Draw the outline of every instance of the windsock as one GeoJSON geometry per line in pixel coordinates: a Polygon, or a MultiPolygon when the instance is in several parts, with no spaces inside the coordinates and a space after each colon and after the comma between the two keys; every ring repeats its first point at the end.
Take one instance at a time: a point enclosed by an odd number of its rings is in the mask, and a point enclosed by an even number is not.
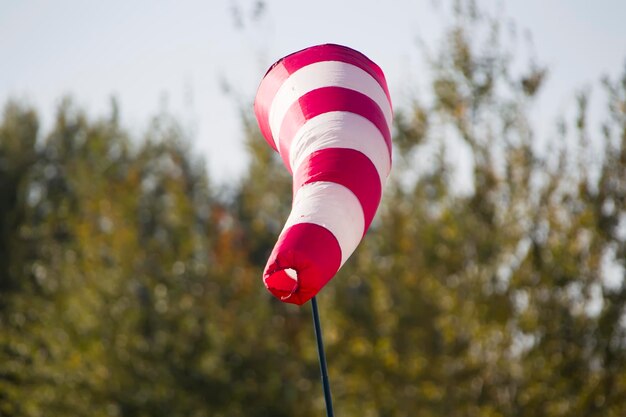
{"type": "Polygon", "coordinates": [[[327,284],[354,251],[368,229],[380,202],[383,187],[391,168],[392,145],[391,140],[392,108],[389,92],[382,70],[363,54],[348,47],[332,44],[325,44],[307,48],[284,57],[272,65],[260,83],[254,105],[255,114],[262,134],[271,147],[277,151],[293,178],[293,199],[291,212],[265,267],[263,281],[268,290],[282,301],[301,305],[314,296],[327,284]]]}

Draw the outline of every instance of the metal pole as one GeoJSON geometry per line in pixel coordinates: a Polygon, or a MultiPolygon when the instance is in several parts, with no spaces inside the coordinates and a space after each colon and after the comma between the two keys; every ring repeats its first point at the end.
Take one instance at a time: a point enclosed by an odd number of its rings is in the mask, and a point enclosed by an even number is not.
{"type": "Polygon", "coordinates": [[[316,297],[311,298],[312,310],[317,346],[323,387],[326,406],[326,411],[327,417],[334,417],[331,394],[324,349],[318,309],[316,297]]]}

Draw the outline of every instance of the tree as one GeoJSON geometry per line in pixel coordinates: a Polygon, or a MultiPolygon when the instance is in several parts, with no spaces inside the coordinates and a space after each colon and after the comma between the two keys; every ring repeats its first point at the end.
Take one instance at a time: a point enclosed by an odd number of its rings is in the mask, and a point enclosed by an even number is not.
{"type": "Polygon", "coordinates": [[[332,316],[329,355],[339,413],[347,415],[488,416],[533,416],[620,415],[624,413],[624,276],[623,151],[624,147],[623,82],[606,81],[610,95],[609,112],[612,117],[605,128],[604,153],[595,164],[587,161],[591,135],[587,126],[587,94],[579,95],[579,113],[573,125],[576,147],[559,146],[571,136],[562,136],[549,144],[554,153],[539,150],[528,113],[545,79],[546,70],[530,62],[525,72],[515,74],[499,21],[471,2],[456,2],[455,19],[437,55],[432,56],[432,102],[416,101],[414,108],[397,114],[396,167],[378,223],[345,271],[334,282],[333,303],[325,313],[332,316]],[[454,186],[458,173],[450,159],[452,149],[467,148],[472,167],[469,191],[454,186]],[[432,163],[422,175],[414,168],[430,158],[432,163]],[[607,277],[607,264],[615,271],[611,282],[607,277]]]}

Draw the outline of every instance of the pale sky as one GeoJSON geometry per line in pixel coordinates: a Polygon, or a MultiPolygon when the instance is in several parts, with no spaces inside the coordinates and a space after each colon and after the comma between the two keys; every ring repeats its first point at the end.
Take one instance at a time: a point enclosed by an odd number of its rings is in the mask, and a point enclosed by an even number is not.
{"type": "MultiPolygon", "coordinates": [[[[9,98],[23,99],[36,107],[48,129],[60,98],[69,94],[94,117],[107,114],[111,95],[117,96],[121,107],[122,123],[138,134],[145,131],[150,119],[164,107],[192,130],[193,148],[207,161],[211,178],[220,184],[241,177],[246,160],[236,98],[246,104],[252,102],[258,83],[269,65],[284,55],[311,45],[328,42],[341,43],[361,51],[380,65],[386,74],[395,106],[402,106],[418,91],[424,67],[416,39],[421,37],[432,49],[444,23],[444,16],[433,8],[434,0],[319,0],[313,1],[267,0],[267,7],[256,22],[251,18],[255,9],[255,0],[170,1],[166,0],[147,0],[92,2],[73,0],[0,0],[0,101],[3,105],[9,98]],[[236,95],[224,95],[221,85],[224,79],[233,87],[236,95]],[[233,5],[242,11],[242,27],[236,28],[233,5]]],[[[626,61],[626,0],[503,0],[505,15],[515,20],[520,30],[528,29],[533,36],[537,60],[549,67],[550,75],[538,108],[547,126],[572,104],[576,89],[589,85],[597,86],[601,74],[619,75],[626,61]]]]}

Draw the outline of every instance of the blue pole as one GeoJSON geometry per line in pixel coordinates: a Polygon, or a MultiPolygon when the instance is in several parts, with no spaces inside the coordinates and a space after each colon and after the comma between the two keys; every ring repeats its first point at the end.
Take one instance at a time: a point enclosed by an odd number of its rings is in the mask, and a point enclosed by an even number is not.
{"type": "Polygon", "coordinates": [[[318,353],[324,394],[326,406],[326,411],[327,417],[334,417],[330,387],[328,375],[321,328],[316,297],[311,298],[312,306],[312,310],[317,346],[318,353]]]}

